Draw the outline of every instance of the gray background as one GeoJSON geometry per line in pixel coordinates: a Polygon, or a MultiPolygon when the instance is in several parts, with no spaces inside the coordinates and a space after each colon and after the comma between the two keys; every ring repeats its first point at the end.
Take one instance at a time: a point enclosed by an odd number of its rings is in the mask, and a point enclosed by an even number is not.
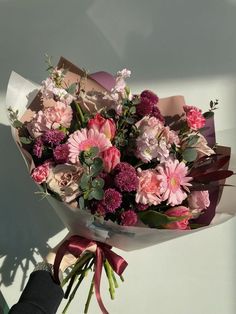
{"type": "MultiPolygon", "coordinates": [[[[65,1],[57,0],[0,0],[0,178],[0,221],[1,289],[9,304],[16,302],[26,279],[40,255],[44,256],[48,250],[48,246],[57,242],[65,232],[62,225],[46,201],[39,202],[34,192],[36,188],[26,172],[23,161],[12,140],[4,109],[4,97],[10,72],[14,70],[23,76],[39,83],[46,76],[44,60],[44,53],[52,55],[55,61],[62,55],[79,65],[91,71],[103,69],[113,73],[125,67],[132,70],[131,86],[134,91],[152,87],[161,97],[177,94],[184,94],[187,100],[206,109],[210,99],[219,98],[221,106],[216,121],[216,126],[219,131],[218,138],[230,146],[235,139],[235,117],[236,33],[236,0],[144,0],[99,0],[93,1],[69,0],[65,1]]],[[[236,309],[235,298],[235,235],[235,219],[208,232],[204,232],[139,252],[122,253],[129,262],[126,283],[119,289],[117,300],[105,302],[112,313],[189,314],[234,314],[236,309]]],[[[78,310],[76,302],[69,313],[82,313],[82,305],[78,310]]],[[[91,313],[99,313],[95,300],[91,307],[91,313]]],[[[86,298],[85,288],[82,292],[82,304],[86,298]]]]}

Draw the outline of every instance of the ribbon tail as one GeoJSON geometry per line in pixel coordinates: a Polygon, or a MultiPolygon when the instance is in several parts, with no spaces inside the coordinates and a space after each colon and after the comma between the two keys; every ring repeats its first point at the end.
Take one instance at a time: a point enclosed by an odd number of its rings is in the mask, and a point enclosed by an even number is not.
{"type": "Polygon", "coordinates": [[[97,247],[96,254],[95,268],[94,281],[95,292],[97,300],[98,303],[103,314],[109,314],[104,305],[101,298],[100,289],[101,276],[102,272],[103,262],[103,253],[101,248],[99,247],[97,247]]]}
{"type": "Polygon", "coordinates": [[[60,265],[63,257],[67,251],[69,245],[69,241],[67,239],[66,241],[62,243],[62,244],[57,251],[53,267],[54,279],[56,283],[60,284],[59,275],[60,265]]]}

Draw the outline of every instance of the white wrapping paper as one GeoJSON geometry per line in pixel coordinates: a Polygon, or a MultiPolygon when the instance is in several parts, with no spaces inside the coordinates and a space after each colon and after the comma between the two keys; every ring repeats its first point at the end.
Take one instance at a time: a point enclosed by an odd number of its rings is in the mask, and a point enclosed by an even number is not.
{"type": "MultiPolygon", "coordinates": [[[[130,227],[120,226],[111,222],[105,222],[95,219],[90,213],[78,208],[72,208],[50,196],[46,197],[65,226],[73,233],[84,237],[103,242],[123,250],[128,251],[140,249],[167,241],[179,237],[184,236],[213,227],[226,221],[236,215],[236,207],[235,196],[236,192],[230,187],[226,187],[223,192],[223,196],[220,203],[217,208],[215,217],[209,226],[192,230],[173,230],[153,229],[145,227],[130,227]]],[[[6,98],[6,108],[10,107],[14,110],[19,109],[19,118],[24,114],[32,100],[38,92],[40,86],[25,79],[13,71],[9,80],[6,98]]],[[[12,127],[12,134],[15,141],[21,152],[29,171],[32,169],[32,160],[29,154],[23,150],[17,140],[16,130],[12,127]]],[[[235,156],[231,156],[231,162],[230,169],[235,170],[236,161],[235,156]]],[[[232,184],[236,184],[236,179],[234,175],[226,182],[232,184]]]]}

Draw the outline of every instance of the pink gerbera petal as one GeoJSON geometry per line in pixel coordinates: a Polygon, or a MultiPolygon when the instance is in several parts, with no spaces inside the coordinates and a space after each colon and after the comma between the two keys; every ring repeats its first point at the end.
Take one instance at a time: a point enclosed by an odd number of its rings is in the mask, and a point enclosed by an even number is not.
{"type": "Polygon", "coordinates": [[[88,150],[92,147],[96,147],[99,149],[99,153],[101,153],[107,149],[108,148],[112,146],[111,142],[110,141],[103,133],[99,133],[99,131],[92,129],[89,130],[85,129],[81,129],[71,134],[68,140],[69,154],[69,161],[73,163],[75,163],[79,161],[79,156],[80,152],[88,150]]]}

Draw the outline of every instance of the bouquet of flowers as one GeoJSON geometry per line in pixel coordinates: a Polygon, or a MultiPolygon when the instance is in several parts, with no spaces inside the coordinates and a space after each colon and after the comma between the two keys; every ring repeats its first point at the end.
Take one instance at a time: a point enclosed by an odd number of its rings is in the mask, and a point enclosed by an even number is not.
{"type": "Polygon", "coordinates": [[[42,195],[48,198],[65,225],[75,234],[60,247],[54,264],[55,277],[58,281],[58,272],[61,259],[66,250],[78,257],[78,261],[64,281],[70,280],[66,295],[70,295],[69,304],[88,270],[93,270],[94,274],[85,310],[86,314],[94,288],[102,312],[107,313],[100,296],[100,283],[102,268],[104,267],[108,278],[110,295],[114,299],[114,289],[117,285],[114,271],[121,277],[127,263],[111,250],[111,245],[126,250],[138,249],[195,231],[199,228],[209,225],[214,216],[224,182],[233,172],[227,169],[230,156],[229,148],[216,147],[213,118],[214,112],[217,108],[218,101],[210,101],[209,111],[203,113],[199,108],[185,104],[183,97],[179,96],[161,99],[152,91],[146,89],[140,94],[132,94],[126,82],[132,72],[126,69],[118,72],[116,78],[105,72],[90,74],[79,69],[62,57],[55,68],[48,58],[49,77],[39,87],[13,73],[10,80],[7,101],[9,116],[13,129],[13,135],[25,159],[32,178],[40,187],[42,195]]]}

